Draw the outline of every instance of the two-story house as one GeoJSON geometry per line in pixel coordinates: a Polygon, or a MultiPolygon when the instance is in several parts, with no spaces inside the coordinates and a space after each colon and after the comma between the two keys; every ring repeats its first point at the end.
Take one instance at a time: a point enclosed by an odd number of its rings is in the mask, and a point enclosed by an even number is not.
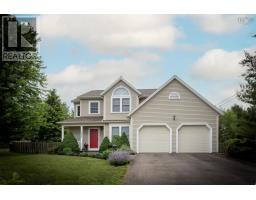
{"type": "Polygon", "coordinates": [[[183,81],[176,76],[173,76],[158,89],[138,89],[126,80],[121,77],[103,90],[93,90],[85,93],[77,97],[73,100],[75,117],[58,123],[62,125],[62,141],[64,138],[64,130],[69,129],[75,136],[81,149],[83,148],[84,144],[88,144],[88,151],[98,151],[103,138],[107,136],[111,141],[113,136],[124,133],[128,136],[132,150],[138,153],[149,152],[218,152],[218,132],[219,116],[222,112],[183,81]]]}

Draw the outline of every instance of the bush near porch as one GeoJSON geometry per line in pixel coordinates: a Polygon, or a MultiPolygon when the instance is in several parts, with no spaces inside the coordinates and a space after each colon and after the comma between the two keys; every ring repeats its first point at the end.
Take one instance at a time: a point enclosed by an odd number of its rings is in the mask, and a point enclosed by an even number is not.
{"type": "Polygon", "coordinates": [[[61,184],[82,184],[122,184],[123,177],[127,169],[127,166],[116,167],[109,165],[108,161],[102,159],[98,159],[86,157],[70,156],[42,154],[21,154],[5,152],[0,152],[0,184],[32,184],[30,185],[39,184],[61,184]]]}

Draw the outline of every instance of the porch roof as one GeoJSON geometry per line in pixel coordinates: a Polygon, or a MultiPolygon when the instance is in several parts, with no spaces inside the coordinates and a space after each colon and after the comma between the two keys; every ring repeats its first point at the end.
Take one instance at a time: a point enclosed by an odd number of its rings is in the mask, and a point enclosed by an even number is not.
{"type": "Polygon", "coordinates": [[[103,116],[81,116],[83,117],[78,117],[70,119],[64,120],[57,123],[59,124],[74,124],[89,123],[104,123],[103,120],[103,116]]]}

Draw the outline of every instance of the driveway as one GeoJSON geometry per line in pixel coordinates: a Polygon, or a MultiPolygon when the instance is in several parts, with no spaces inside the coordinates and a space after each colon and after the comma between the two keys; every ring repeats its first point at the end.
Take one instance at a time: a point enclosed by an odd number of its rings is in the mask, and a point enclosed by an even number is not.
{"type": "Polygon", "coordinates": [[[160,185],[169,184],[185,184],[189,185],[194,184],[256,184],[256,164],[252,163],[242,162],[228,158],[219,154],[138,154],[134,160],[130,163],[126,176],[125,174],[124,184],[162,184],[160,185]]]}

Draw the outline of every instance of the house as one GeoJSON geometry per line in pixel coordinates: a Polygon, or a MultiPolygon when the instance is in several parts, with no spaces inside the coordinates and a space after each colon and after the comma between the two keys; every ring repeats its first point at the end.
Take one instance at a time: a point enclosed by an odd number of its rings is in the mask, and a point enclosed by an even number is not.
{"type": "Polygon", "coordinates": [[[183,81],[178,76],[173,76],[158,89],[138,89],[122,77],[115,81],[104,90],[93,90],[79,96],[73,100],[75,114],[74,118],[59,122],[62,127],[62,141],[64,137],[64,130],[69,129],[74,135],[78,142],[81,149],[83,148],[84,144],[88,144],[88,151],[98,151],[103,138],[107,136],[111,140],[116,135],[127,134],[131,145],[131,149],[138,153],[155,152],[179,153],[186,152],[190,152],[194,153],[201,152],[205,153],[218,152],[219,134],[219,116],[223,113],[221,111],[183,81]]]}

